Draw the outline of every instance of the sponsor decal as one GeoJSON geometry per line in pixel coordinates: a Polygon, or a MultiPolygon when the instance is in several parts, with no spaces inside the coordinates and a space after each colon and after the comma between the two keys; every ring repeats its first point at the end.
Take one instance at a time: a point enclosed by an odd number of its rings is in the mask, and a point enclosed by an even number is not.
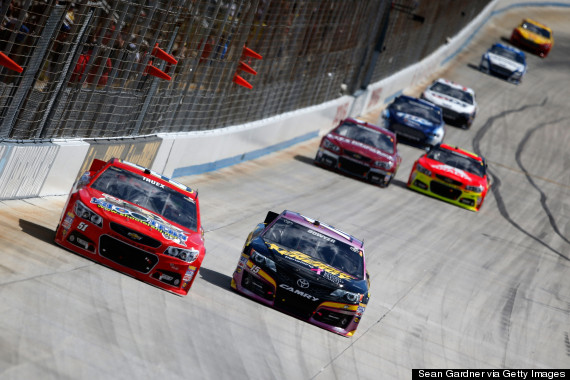
{"type": "MultiPolygon", "coordinates": [[[[103,198],[99,198],[91,197],[91,203],[105,210],[125,217],[128,219],[134,220],[140,223],[160,232],[165,239],[169,240],[181,245],[186,246],[186,242],[188,238],[181,230],[169,224],[164,221],[155,219],[153,214],[149,214],[149,216],[143,215],[144,211],[140,209],[140,212],[135,212],[128,208],[121,207],[118,205],[110,202],[103,198]]],[[[129,205],[130,208],[134,207],[129,205]]]]}
{"type": "Polygon", "coordinates": [[[243,268],[248,260],[248,257],[242,255],[239,260],[238,265],[239,268],[243,268]]]}
{"type": "Polygon", "coordinates": [[[524,66],[514,62],[508,58],[502,57],[502,56],[490,53],[489,58],[492,64],[501,66],[508,69],[512,71],[522,70],[524,66]]]}
{"type": "Polygon", "coordinates": [[[73,222],[75,218],[75,214],[73,212],[69,211],[68,211],[62,223],[62,229],[63,227],[62,233],[62,237],[66,236],[70,229],[73,222]]]}
{"type": "Polygon", "coordinates": [[[442,165],[432,165],[433,168],[441,171],[455,175],[464,179],[469,180],[470,178],[465,171],[445,164],[440,164],[442,165]]]}
{"type": "Polygon", "coordinates": [[[324,272],[323,275],[324,278],[338,285],[342,284],[342,280],[338,277],[330,273],[326,272],[324,272]]]}
{"type": "Polygon", "coordinates": [[[331,134],[329,137],[338,141],[362,148],[371,152],[375,154],[386,158],[391,159],[391,156],[378,149],[376,149],[373,147],[365,144],[358,141],[353,140],[340,136],[336,136],[331,134]]]}
{"type": "Polygon", "coordinates": [[[163,189],[165,188],[165,185],[157,181],[150,179],[146,177],[142,177],[143,180],[156,186],[163,189]]]}
{"type": "Polygon", "coordinates": [[[317,301],[320,299],[317,297],[315,297],[307,293],[306,293],[286,284],[280,284],[279,287],[284,289],[287,290],[292,293],[308,299],[312,301],[317,301]]]}
{"type": "Polygon", "coordinates": [[[308,229],[307,232],[308,233],[314,236],[318,237],[322,239],[330,242],[334,244],[335,242],[336,244],[336,240],[329,237],[311,229],[308,229]]]}
{"type": "Polygon", "coordinates": [[[182,287],[184,289],[186,289],[188,285],[191,281],[194,276],[196,268],[197,267],[191,266],[189,266],[183,278],[182,287]]]}
{"type": "Polygon", "coordinates": [[[336,276],[344,280],[349,280],[353,279],[353,277],[337,269],[323,263],[319,261],[313,259],[309,256],[297,251],[288,251],[284,249],[273,243],[270,243],[268,247],[271,249],[276,251],[283,256],[296,262],[304,264],[309,266],[313,269],[320,269],[323,271],[336,276]]]}
{"type": "Polygon", "coordinates": [[[434,124],[430,122],[420,117],[419,117],[401,112],[397,112],[397,116],[404,119],[406,122],[410,121],[418,124],[424,126],[431,126],[434,124]]]}
{"type": "MultiPolygon", "coordinates": [[[[320,222],[320,226],[326,228],[330,230],[341,236],[347,240],[352,240],[351,236],[347,234],[342,231],[324,223],[320,222]]],[[[305,220],[312,224],[315,224],[316,220],[305,216],[301,215],[305,220]]],[[[289,221],[292,225],[294,223],[288,220],[289,219],[284,219],[285,222],[289,224],[289,221]]]]}

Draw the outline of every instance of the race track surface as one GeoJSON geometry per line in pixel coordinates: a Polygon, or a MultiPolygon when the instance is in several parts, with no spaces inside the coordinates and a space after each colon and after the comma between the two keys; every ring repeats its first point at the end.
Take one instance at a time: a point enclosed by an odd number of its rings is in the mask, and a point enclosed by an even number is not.
{"type": "MultiPolygon", "coordinates": [[[[481,108],[470,131],[448,126],[446,142],[486,155],[494,183],[481,211],[477,214],[409,190],[405,186],[413,162],[423,151],[400,144],[403,161],[395,181],[385,190],[311,165],[319,140],[309,141],[282,152],[216,172],[180,179],[199,191],[208,255],[188,297],[175,296],[61,249],[53,243],[54,232],[65,201],[65,196],[0,202],[0,379],[9,379],[379,379],[409,379],[413,368],[570,368],[570,134],[570,11],[551,8],[517,9],[489,21],[444,76],[474,88],[481,108]],[[230,290],[230,279],[247,234],[271,210],[280,212],[286,208],[327,222],[364,240],[372,286],[370,302],[360,326],[353,338],[340,337],[247,299],[230,290]],[[519,87],[477,71],[480,55],[493,43],[509,36],[513,27],[528,14],[554,28],[556,43],[547,59],[528,54],[528,72],[519,87]]],[[[377,121],[379,114],[364,117],[377,121]]],[[[421,87],[408,93],[418,95],[421,87]]]]}

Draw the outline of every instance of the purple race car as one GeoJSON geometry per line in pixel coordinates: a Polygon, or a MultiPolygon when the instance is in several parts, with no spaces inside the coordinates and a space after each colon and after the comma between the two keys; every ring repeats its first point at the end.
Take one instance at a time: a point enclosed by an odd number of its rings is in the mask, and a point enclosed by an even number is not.
{"type": "Polygon", "coordinates": [[[248,237],[231,281],[232,288],[245,295],[261,303],[275,308],[327,330],[349,337],[355,333],[369,299],[369,277],[366,267],[362,241],[333,227],[291,211],[284,211],[280,214],[270,211],[263,223],[258,224],[248,237]]]}

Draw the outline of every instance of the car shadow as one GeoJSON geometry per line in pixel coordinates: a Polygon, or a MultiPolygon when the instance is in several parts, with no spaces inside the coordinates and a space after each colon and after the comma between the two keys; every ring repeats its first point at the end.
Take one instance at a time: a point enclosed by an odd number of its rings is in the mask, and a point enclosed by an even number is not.
{"type": "Polygon", "coordinates": [[[303,163],[312,165],[314,164],[314,160],[312,157],[308,157],[300,155],[295,155],[294,158],[296,160],[303,163]]]}
{"type": "Polygon", "coordinates": [[[467,66],[468,67],[474,70],[479,71],[480,71],[480,68],[478,64],[468,63],[467,66]]]}
{"type": "Polygon", "coordinates": [[[201,266],[199,273],[202,279],[212,284],[228,291],[233,291],[230,285],[231,281],[231,276],[226,275],[210,269],[201,266]]]}
{"type": "Polygon", "coordinates": [[[27,234],[40,240],[50,244],[55,245],[54,238],[55,240],[55,230],[50,229],[32,222],[26,220],[20,219],[19,221],[19,225],[23,232],[27,234]]]}
{"type": "Polygon", "coordinates": [[[405,189],[407,189],[407,182],[394,178],[391,183],[390,186],[393,186],[405,189]]]}
{"type": "MultiPolygon", "coordinates": [[[[370,186],[379,187],[377,188],[382,189],[380,186],[378,186],[360,178],[353,177],[346,173],[335,171],[331,169],[326,167],[322,167],[314,164],[313,158],[300,155],[295,155],[294,159],[300,162],[313,166],[322,170],[326,170],[352,180],[355,180],[361,182],[370,186]]],[[[389,186],[393,186],[403,188],[407,188],[407,182],[399,180],[395,178],[391,182],[389,186]]],[[[419,148],[422,150],[426,150],[419,148]]]]}

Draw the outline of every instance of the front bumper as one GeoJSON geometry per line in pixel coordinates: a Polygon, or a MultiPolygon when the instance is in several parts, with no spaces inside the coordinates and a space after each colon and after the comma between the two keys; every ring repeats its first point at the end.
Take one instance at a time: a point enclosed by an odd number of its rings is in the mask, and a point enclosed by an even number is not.
{"type": "Polygon", "coordinates": [[[371,167],[369,162],[352,158],[347,156],[335,154],[320,147],[315,158],[315,163],[321,166],[328,167],[332,169],[369,182],[377,185],[384,186],[390,183],[395,174],[394,172],[371,167]]]}
{"type": "Polygon", "coordinates": [[[453,204],[472,211],[479,211],[484,199],[484,194],[465,190],[458,186],[453,185],[428,176],[415,170],[410,175],[407,185],[407,187],[416,191],[453,204]]]}
{"type": "Polygon", "coordinates": [[[308,299],[309,295],[302,292],[295,293],[290,290],[294,285],[284,282],[274,273],[270,274],[259,267],[242,254],[231,281],[231,288],[261,303],[331,332],[348,337],[352,336],[356,331],[367,304],[348,304],[325,299],[322,294],[318,294],[318,300],[308,299]]]}
{"type": "Polygon", "coordinates": [[[197,259],[190,265],[170,256],[162,254],[165,246],[159,241],[139,233],[135,233],[142,239],[137,242],[129,240],[126,236],[135,231],[121,225],[103,219],[101,227],[95,226],[75,214],[69,207],[62,219],[56,232],[55,243],[75,253],[125,274],[162,289],[180,295],[186,295],[190,288],[200,267],[201,259],[197,259]]]}

